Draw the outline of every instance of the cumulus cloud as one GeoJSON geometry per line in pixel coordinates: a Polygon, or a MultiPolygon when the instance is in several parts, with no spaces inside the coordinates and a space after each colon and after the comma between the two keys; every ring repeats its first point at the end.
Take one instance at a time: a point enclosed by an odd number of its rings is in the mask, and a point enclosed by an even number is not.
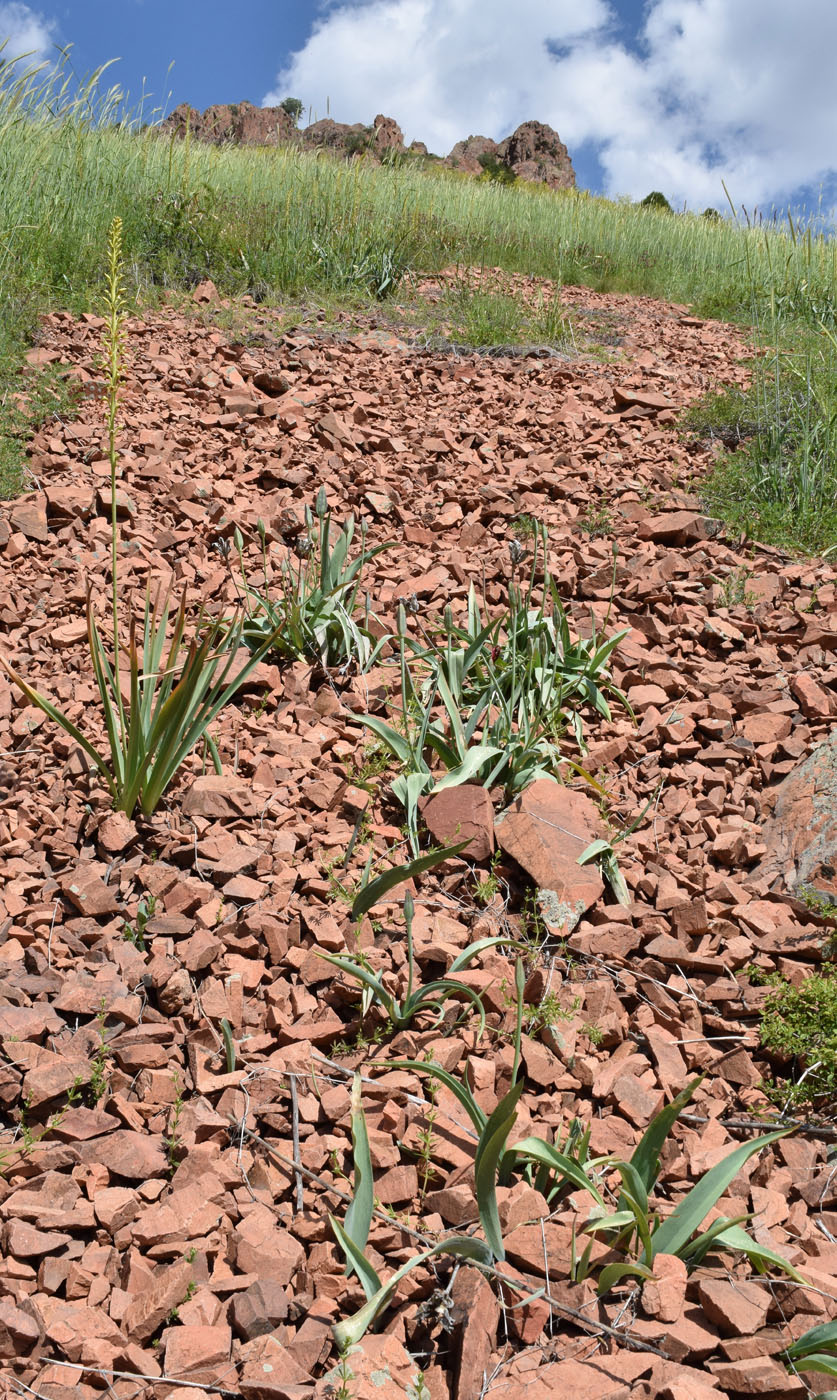
{"type": "Polygon", "coordinates": [[[471,132],[501,139],[523,120],[535,118],[552,124],[572,152],[590,142],[604,171],[606,193],[641,197],[654,187],[693,206],[722,202],[722,177],[738,201],[751,205],[781,201],[803,186],[831,185],[837,161],[832,135],[837,126],[837,86],[833,81],[833,56],[837,48],[837,5],[828,0],[696,0],[649,0],[635,44],[625,44],[614,0],[439,0],[330,0],[304,46],[290,57],[265,105],[292,93],[322,117],[329,110],[340,121],[370,120],[378,111],[397,118],[409,139],[421,139],[442,155],[471,132]]]}
{"type": "Polygon", "coordinates": [[[0,3],[0,46],[6,41],[0,56],[1,61],[11,61],[28,54],[27,64],[43,61],[51,48],[55,23],[17,0],[10,0],[10,3],[0,3]]]}

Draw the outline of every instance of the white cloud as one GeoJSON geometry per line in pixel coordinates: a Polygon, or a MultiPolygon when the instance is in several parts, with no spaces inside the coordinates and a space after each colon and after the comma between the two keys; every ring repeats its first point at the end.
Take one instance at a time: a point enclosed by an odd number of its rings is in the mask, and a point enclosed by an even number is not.
{"type": "Polygon", "coordinates": [[[654,187],[690,205],[722,204],[722,176],[738,202],[763,205],[786,197],[801,187],[829,181],[836,167],[837,87],[832,78],[837,47],[837,5],[831,0],[665,0],[648,0],[639,46],[628,48],[618,36],[618,6],[611,0],[432,0],[338,0],[327,5],[306,44],[291,59],[264,100],[269,105],[292,93],[322,117],[329,110],[340,121],[370,121],[378,111],[397,118],[408,140],[418,138],[444,155],[458,139],[476,132],[501,139],[523,120],[535,118],[552,124],[572,151],[591,142],[605,171],[606,191],[641,197],[654,187]]]}
{"type": "Polygon", "coordinates": [[[503,0],[368,0],[329,8],[307,42],[278,77],[276,90],[265,98],[266,105],[292,93],[324,117],[328,98],[331,115],[343,121],[371,120],[378,112],[395,116],[409,140],[418,138],[443,155],[462,137],[472,134],[505,135],[524,118],[536,115],[532,105],[551,88],[555,66],[544,41],[573,45],[605,24],[610,16],[607,0],[519,0],[511,6],[503,0]]]}
{"type": "Polygon", "coordinates": [[[0,61],[12,61],[27,54],[26,67],[44,60],[52,46],[55,22],[34,11],[26,4],[11,0],[11,3],[0,3],[0,43],[6,42],[0,53],[0,61]]]}

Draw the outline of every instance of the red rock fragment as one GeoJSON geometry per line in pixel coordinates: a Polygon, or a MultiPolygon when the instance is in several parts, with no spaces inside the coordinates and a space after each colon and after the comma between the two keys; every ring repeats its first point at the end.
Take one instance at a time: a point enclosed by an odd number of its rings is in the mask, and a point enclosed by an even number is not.
{"type": "Polygon", "coordinates": [[[741,1280],[705,1279],[698,1282],[697,1295],[706,1315],[725,1336],[748,1336],[764,1327],[771,1302],[770,1294],[765,1288],[754,1282],[741,1280]]]}
{"type": "Polygon", "coordinates": [[[33,1317],[15,1304],[11,1299],[3,1298],[0,1302],[0,1360],[12,1361],[21,1359],[29,1354],[42,1337],[41,1329],[33,1317]]]}
{"type": "Polygon", "coordinates": [[[288,1300],[285,1290],[275,1279],[261,1279],[233,1297],[230,1309],[230,1318],[233,1329],[237,1336],[245,1340],[271,1333],[288,1314],[288,1300]]]}
{"type": "Polygon", "coordinates": [[[500,1314],[500,1306],[490,1283],[475,1271],[461,1270],[456,1276],[452,1290],[452,1308],[455,1326],[456,1374],[454,1400],[468,1400],[482,1393],[490,1370],[489,1359],[496,1343],[500,1314]]]}
{"type": "Polygon", "coordinates": [[[801,1376],[792,1374],[777,1361],[768,1356],[729,1362],[709,1363],[707,1368],[722,1387],[735,1395],[764,1395],[773,1400],[792,1400],[797,1396],[801,1399],[809,1393],[801,1376]]]}
{"type": "Polygon", "coordinates": [[[231,1330],[226,1324],[219,1323],[212,1325],[180,1325],[172,1327],[168,1333],[165,1355],[165,1368],[166,1374],[178,1379],[187,1379],[207,1384],[213,1381],[220,1381],[228,1374],[231,1345],[231,1330]]]}
{"type": "Polygon", "coordinates": [[[541,889],[554,895],[554,908],[545,908],[544,913],[552,929],[560,925],[570,932],[581,914],[599,900],[605,887],[593,865],[578,866],[578,857],[601,832],[601,820],[590,799],[549,779],[541,779],[532,784],[494,821],[498,844],[521,865],[541,889]]]}
{"type": "Polygon", "coordinates": [[[654,1259],[653,1268],[654,1278],[645,1281],[642,1287],[642,1307],[646,1314],[667,1323],[676,1322],[683,1310],[686,1294],[687,1272],[685,1263],[675,1255],[657,1254],[654,1259]]]}
{"type": "Polygon", "coordinates": [[[80,913],[93,917],[116,913],[120,908],[120,901],[117,888],[104,883],[102,876],[107,867],[86,863],[80,863],[71,871],[61,876],[60,883],[61,891],[80,913]]]}
{"type": "Polygon", "coordinates": [[[809,718],[828,718],[834,711],[834,705],[832,697],[813,677],[804,672],[800,672],[791,678],[790,685],[791,692],[799,702],[803,714],[809,718]]]}
{"type": "Polygon", "coordinates": [[[636,406],[658,411],[676,406],[672,401],[663,395],[641,389],[619,385],[613,385],[613,398],[618,408],[628,408],[636,406]]]}
{"type": "Polygon", "coordinates": [[[151,1283],[145,1284],[141,1291],[132,1297],[122,1317],[122,1327],[128,1337],[140,1342],[148,1340],[158,1331],[172,1309],[180,1305],[185,1299],[190,1286],[194,1281],[194,1272],[191,1263],[184,1259],[160,1266],[151,1283]]]}
{"type": "Polygon", "coordinates": [[[38,542],[44,543],[49,540],[49,534],[45,504],[40,500],[20,501],[10,509],[9,518],[13,530],[17,531],[28,539],[38,542]]]}
{"type": "Polygon", "coordinates": [[[422,807],[422,816],[431,834],[440,845],[447,846],[469,839],[469,843],[461,854],[479,862],[487,860],[494,850],[494,813],[490,796],[486,789],[475,785],[463,784],[431,796],[422,807]]]}

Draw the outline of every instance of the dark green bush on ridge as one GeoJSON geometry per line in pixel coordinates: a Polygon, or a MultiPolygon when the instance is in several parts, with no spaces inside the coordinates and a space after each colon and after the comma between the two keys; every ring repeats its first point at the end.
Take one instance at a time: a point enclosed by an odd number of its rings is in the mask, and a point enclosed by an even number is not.
{"type": "Polygon", "coordinates": [[[515,172],[496,157],[493,153],[483,152],[477,158],[483,173],[481,177],[501,184],[510,185],[515,183],[517,179],[515,172]]]}
{"type": "Polygon", "coordinates": [[[673,212],[672,207],[668,200],[662,192],[656,190],[651,192],[640,201],[640,208],[651,208],[661,211],[673,212]]]}

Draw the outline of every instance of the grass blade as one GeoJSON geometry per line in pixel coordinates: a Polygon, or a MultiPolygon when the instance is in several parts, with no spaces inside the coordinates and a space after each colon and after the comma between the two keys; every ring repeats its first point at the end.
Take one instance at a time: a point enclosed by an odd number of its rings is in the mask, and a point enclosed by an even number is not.
{"type": "Polygon", "coordinates": [[[394,887],[419,875],[461,852],[469,842],[465,841],[430,853],[398,866],[393,867],[374,879],[359,892],[352,905],[351,918],[355,923],[394,887]]]}
{"type": "Polygon", "coordinates": [[[652,1242],[654,1255],[660,1253],[677,1254],[687,1242],[745,1163],[764,1147],[788,1135],[792,1129],[785,1129],[763,1135],[751,1142],[742,1144],[703,1176],[654,1233],[652,1242]]]}
{"type": "MultiPolygon", "coordinates": [[[[366,1246],[374,1208],[373,1176],[370,1149],[365,1117],[362,1102],[362,1081],[360,1073],[355,1073],[351,1094],[352,1136],[354,1171],[354,1189],[352,1201],[347,1209],[345,1221],[345,1231],[358,1251],[362,1254],[366,1246]]],[[[381,1285],[375,1274],[376,1281],[370,1292],[363,1274],[359,1274],[368,1299],[381,1285]]],[[[356,1265],[351,1258],[346,1270],[349,1276],[356,1265]]]]}

